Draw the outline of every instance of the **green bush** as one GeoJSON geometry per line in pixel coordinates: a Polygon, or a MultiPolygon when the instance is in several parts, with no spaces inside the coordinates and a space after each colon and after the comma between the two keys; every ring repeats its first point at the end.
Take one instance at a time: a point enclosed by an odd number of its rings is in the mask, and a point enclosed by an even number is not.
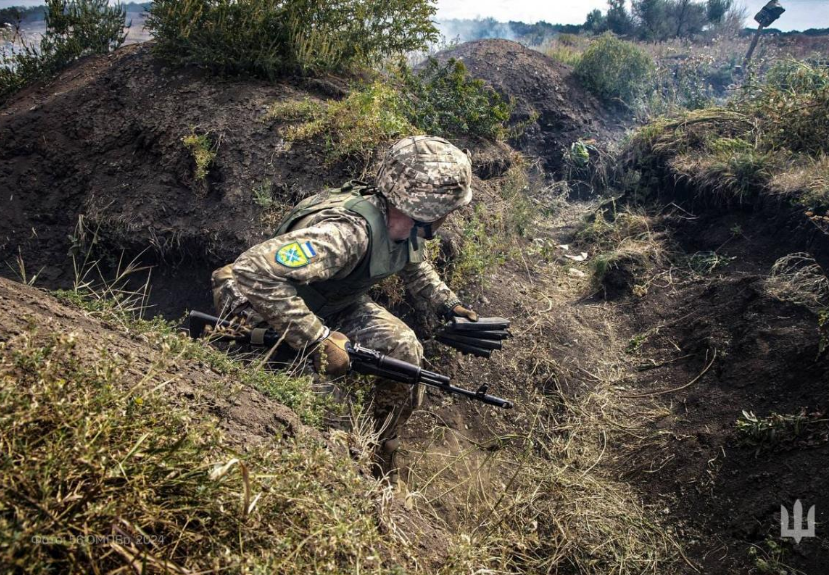
{"type": "Polygon", "coordinates": [[[155,0],[146,26],[155,36],[157,53],[168,60],[180,64],[194,64],[207,67],[220,74],[245,74],[270,79],[286,73],[316,73],[374,64],[391,55],[424,48],[429,43],[437,39],[437,32],[430,19],[436,11],[431,0],[213,0],[155,0]]]}
{"type": "Polygon", "coordinates": [[[380,142],[420,132],[409,123],[404,112],[400,95],[394,88],[386,83],[378,81],[362,88],[353,90],[344,100],[329,102],[307,100],[301,101],[292,100],[278,102],[272,105],[268,114],[268,119],[292,122],[297,120],[301,123],[294,123],[282,129],[282,136],[288,141],[306,140],[324,134],[329,158],[333,160],[367,156],[380,142]]]}
{"type": "Polygon", "coordinates": [[[443,64],[431,57],[420,71],[412,72],[407,66],[401,66],[399,73],[402,83],[403,110],[411,123],[427,133],[440,136],[472,135],[502,140],[507,134],[506,126],[512,111],[512,104],[503,100],[501,96],[481,80],[472,78],[461,61],[451,59],[443,64]]]}
{"type": "Polygon", "coordinates": [[[324,134],[330,158],[365,157],[381,142],[404,136],[424,133],[441,136],[471,135],[501,140],[508,136],[507,124],[512,110],[512,104],[505,101],[481,80],[470,78],[463,63],[453,60],[442,65],[432,58],[422,70],[414,72],[402,63],[394,76],[357,87],[343,100],[330,102],[309,99],[280,101],[272,104],[267,119],[290,124],[282,129],[283,137],[290,141],[304,140],[324,134]]]}
{"type": "Polygon", "coordinates": [[[32,82],[52,76],[82,56],[106,53],[120,46],[126,38],[124,30],[126,11],[120,3],[110,6],[107,0],[48,0],[46,10],[46,31],[38,45],[24,43],[18,52],[11,55],[0,53],[0,102],[15,92],[32,82]]]}
{"type": "Polygon", "coordinates": [[[626,104],[631,104],[644,93],[654,69],[654,62],[648,54],[633,44],[619,39],[608,33],[596,40],[583,54],[575,69],[576,73],[586,88],[603,99],[620,101],[626,104]]]}
{"type": "Polygon", "coordinates": [[[814,66],[804,62],[788,61],[777,64],[769,70],[765,82],[749,89],[745,95],[742,105],[750,108],[763,124],[765,141],[771,149],[785,148],[792,151],[817,155],[829,153],[829,69],[822,66],[814,66]]]}

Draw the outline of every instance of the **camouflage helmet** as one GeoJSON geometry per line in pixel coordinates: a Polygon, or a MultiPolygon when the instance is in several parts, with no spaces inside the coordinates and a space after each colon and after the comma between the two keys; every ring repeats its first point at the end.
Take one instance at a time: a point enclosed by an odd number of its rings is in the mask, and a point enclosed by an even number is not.
{"type": "Polygon", "coordinates": [[[470,202],[472,197],[471,183],[472,179],[471,163],[467,154],[442,138],[430,136],[415,136],[402,139],[394,144],[387,153],[379,170],[376,183],[378,189],[392,205],[412,219],[423,222],[433,222],[470,202]]]}

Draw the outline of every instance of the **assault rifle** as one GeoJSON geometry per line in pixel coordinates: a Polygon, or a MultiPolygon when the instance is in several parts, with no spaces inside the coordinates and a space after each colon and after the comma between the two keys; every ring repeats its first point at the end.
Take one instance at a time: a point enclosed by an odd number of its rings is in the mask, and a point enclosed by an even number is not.
{"type": "MultiPolygon", "coordinates": [[[[357,373],[377,376],[412,385],[420,383],[436,388],[444,392],[463,396],[486,404],[508,409],[513,407],[513,402],[487,394],[488,387],[485,383],[475,391],[468,390],[451,385],[449,377],[385,355],[377,351],[354,344],[348,344],[346,349],[351,359],[351,370],[357,373]]],[[[209,335],[213,341],[233,341],[257,346],[274,347],[280,342],[281,336],[273,330],[251,329],[225,320],[192,310],[189,317],[189,334],[194,339],[201,338],[209,325],[214,330],[209,335]]]]}

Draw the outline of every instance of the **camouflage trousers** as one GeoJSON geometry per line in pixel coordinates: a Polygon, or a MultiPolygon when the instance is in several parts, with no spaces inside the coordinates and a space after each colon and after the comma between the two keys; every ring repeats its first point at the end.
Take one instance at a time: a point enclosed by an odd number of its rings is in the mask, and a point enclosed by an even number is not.
{"type": "MultiPolygon", "coordinates": [[[[322,318],[330,329],[339,331],[347,336],[352,342],[377,351],[394,358],[420,366],[423,355],[423,348],[413,331],[402,321],[366,296],[362,296],[347,308],[329,317],[322,318]]],[[[422,385],[411,385],[376,377],[372,396],[373,413],[381,441],[396,437],[400,429],[423,400],[424,389],[422,385]]],[[[244,317],[250,326],[267,321],[253,309],[235,285],[228,266],[213,273],[213,292],[216,311],[220,316],[244,317]]]]}

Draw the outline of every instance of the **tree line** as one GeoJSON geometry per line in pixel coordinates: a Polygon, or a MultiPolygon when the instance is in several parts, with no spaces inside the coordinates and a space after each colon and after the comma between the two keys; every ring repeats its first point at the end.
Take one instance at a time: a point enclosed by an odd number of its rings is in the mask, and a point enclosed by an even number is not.
{"type": "Polygon", "coordinates": [[[608,10],[604,13],[597,9],[591,11],[588,15],[583,28],[588,31],[599,33],[610,31],[622,36],[633,37],[648,41],[661,41],[673,38],[691,38],[702,35],[706,31],[725,29],[736,33],[742,28],[746,15],[745,9],[735,5],[733,0],[632,0],[632,10],[628,11],[625,0],[608,0],[608,10]]]}

